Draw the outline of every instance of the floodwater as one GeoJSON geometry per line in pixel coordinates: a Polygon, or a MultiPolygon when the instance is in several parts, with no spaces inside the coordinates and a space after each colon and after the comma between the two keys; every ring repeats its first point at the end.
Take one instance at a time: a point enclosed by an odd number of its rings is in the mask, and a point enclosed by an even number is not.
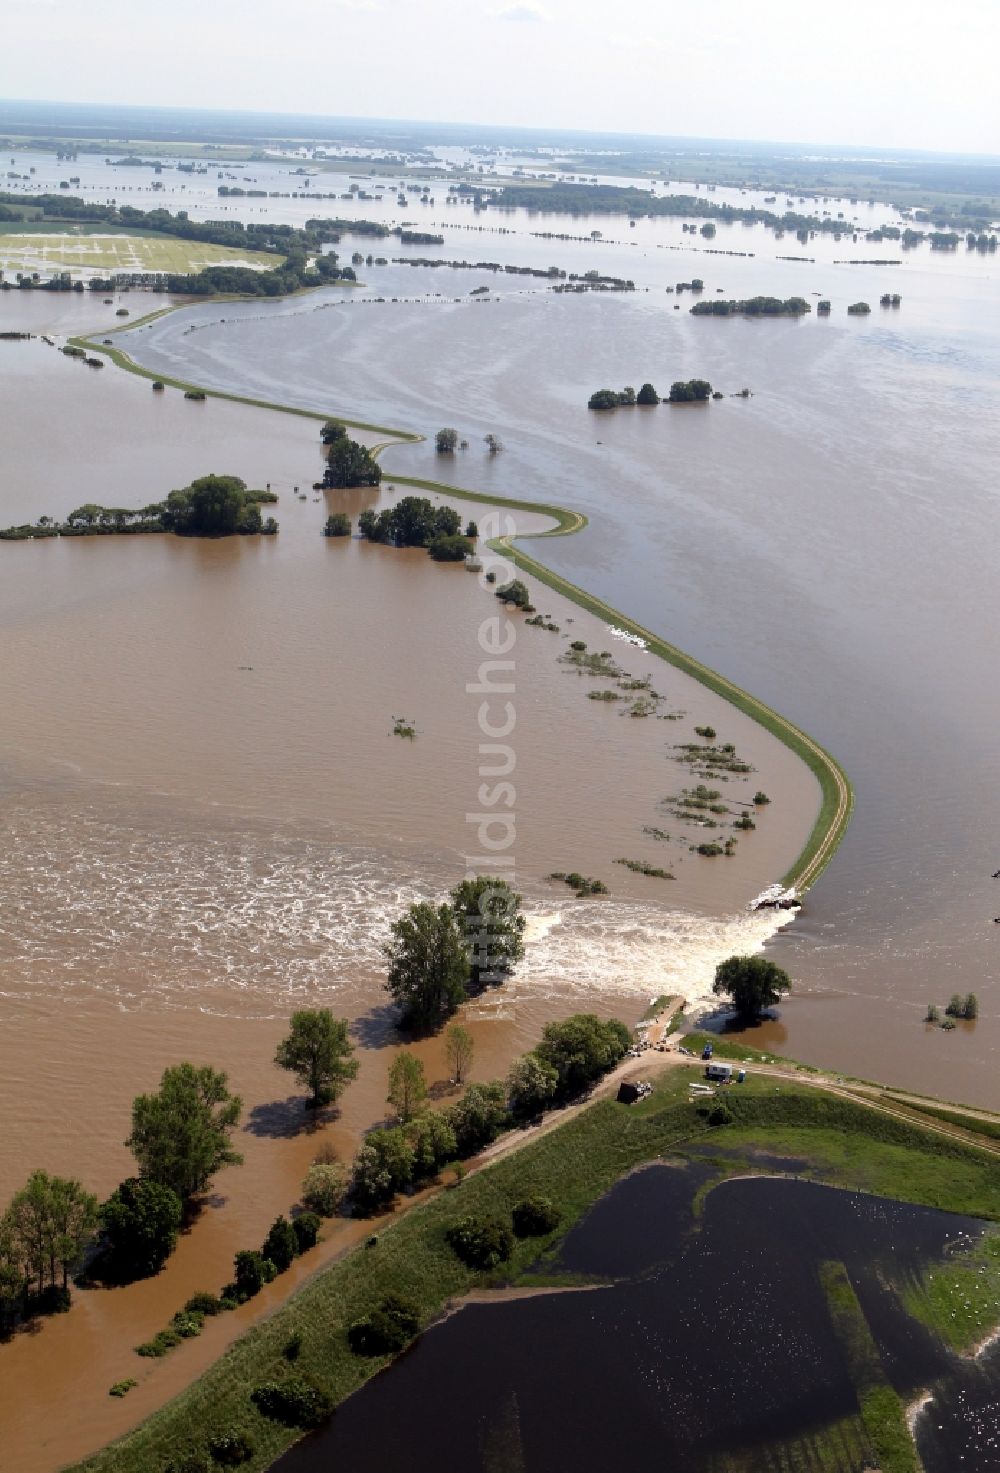
{"type": "MultiPolygon", "coordinates": [[[[453,422],[471,446],[448,465],[426,445],[387,451],[385,468],[582,509],[592,520],[584,534],[533,546],[551,565],[773,703],[836,753],[855,782],[859,805],[846,842],[793,927],[744,915],[745,900],[788,867],[815,815],[816,784],[781,747],[673,671],[653,670],[664,719],[626,720],[558,660],[572,637],[613,652],[635,676],[654,664],[545,590],[536,600],[560,630],[517,629],[516,876],[529,901],[529,955],[515,982],[473,1009],[478,1077],[495,1075],[555,1016],[580,1006],[629,1014],[658,991],[703,992],[719,957],[764,943],[795,976],[796,994],[754,1042],[842,1069],[996,1107],[998,847],[989,805],[1000,763],[991,635],[1000,611],[992,556],[1000,351],[996,258],[818,239],[803,247],[757,228],[721,227],[711,253],[672,221],[585,220],[440,208],[412,207],[419,228],[445,228],[443,248],[346,238],[340,249],[600,270],[636,280],[634,296],[557,296],[530,278],[396,265],[362,270],[368,284],[278,302],[192,306],[131,334],[125,344],[148,368],[240,392],[428,433],[453,422]],[[693,782],[672,749],[707,722],[754,764],[752,779],[725,788],[736,804],[760,785],[776,799],[730,861],[696,858],[661,800],[693,782]],[[702,275],[706,293],[830,296],[834,317],[757,322],[691,318],[672,284],[702,275]],[[593,388],[695,376],[754,398],[596,417],[584,408],[593,388]],[[925,1002],[977,990],[981,1021],[947,1036],[920,1024],[925,1002]],[[581,902],[544,879],[552,869],[578,869],[610,883],[610,901],[581,902]],[[619,856],[672,868],[671,882],[629,873],[619,856]],[[858,297],[875,304],[867,320],[843,315],[858,297]],[[507,450],[491,460],[481,444],[498,432],[507,450]],[[887,290],[903,293],[898,312],[877,307],[887,290]],[[896,262],[879,268],[838,263],[863,256],[896,262]]],[[[71,362],[40,342],[0,343],[1,522],[62,514],[83,500],[140,505],[210,469],[280,490],[278,539],[207,544],[136,538],[0,545],[0,823],[3,827],[0,1011],[10,1063],[0,1084],[3,1196],[35,1165],[76,1173],[102,1194],[126,1172],[129,1100],[185,1055],[226,1067],[247,1101],[246,1165],[219,1178],[219,1195],[161,1277],[129,1290],[81,1295],[76,1311],[4,1349],[4,1438],[20,1469],[49,1469],[130,1425],[196,1374],[270,1297],[151,1368],[126,1350],[160,1326],[192,1289],[223,1282],[235,1248],[256,1242],[295,1193],[315,1144],[270,1057],[288,1011],[308,999],[354,1019],[363,1072],[328,1131],[345,1155],[383,1107],[391,1030],[381,999],[380,940],[409,900],[442,894],[463,874],[479,787],[478,628],[496,604],[474,577],[416,554],[322,539],[326,511],[372,504],[369,492],[313,497],[320,466],[314,422],[150,391],[148,381],[71,362]],[[111,1406],[106,1386],[134,1372],[141,1387],[111,1406]],[[396,714],[416,721],[413,744],[389,735],[396,714]],[[58,1415],[73,1387],[77,1417],[58,1415]]],[[[0,328],[61,334],[118,326],[117,301],[13,291],[0,294],[0,328]]],[[[192,213],[381,215],[368,203],[217,202],[203,185],[192,213]]],[[[138,291],[124,298],[134,318],[164,302],[138,291]]],[[[445,1076],[433,1043],[428,1072],[445,1076]]]]}
{"type": "MultiPolygon", "coordinates": [[[[499,616],[492,590],[461,567],[435,565],[426,555],[320,536],[327,511],[375,505],[379,492],[314,493],[321,465],[316,421],[219,402],[194,403],[109,367],[97,372],[39,341],[4,343],[2,524],[65,513],[85,500],[140,506],[206,471],[234,473],[279,491],[277,538],[200,541],[138,536],[0,544],[0,685],[4,692],[0,779],[0,1009],[8,1060],[0,1082],[0,1198],[6,1199],[34,1166],[77,1176],[102,1197],[133,1167],[125,1147],[131,1099],[182,1057],[226,1069],[245,1102],[244,1166],[221,1173],[209,1204],[162,1275],[126,1290],[78,1292],[74,1310],[2,1348],[5,1441],[20,1470],[49,1469],[96,1447],[174,1394],[292,1282],[159,1363],[136,1360],[130,1349],[159,1329],[192,1291],[225,1283],[235,1249],[259,1242],[276,1213],[291,1206],[316,1147],[291,1080],[269,1062],[293,1007],[326,1004],[353,1021],[362,1072],[321,1132],[348,1160],[363,1130],[382,1119],[395,1035],[382,986],[387,928],[411,900],[442,897],[505,828],[481,828],[480,774],[481,708],[481,627],[499,616]],[[107,1397],[108,1385],[130,1374],[142,1383],[123,1403],[107,1397]],[[414,742],[391,735],[395,715],[415,722],[414,742]],[[78,1416],[57,1415],[72,1392],[78,1416]]],[[[476,1040],[475,1078],[495,1077],[536,1041],[546,1020],[584,1007],[634,1018],[653,994],[707,986],[720,957],[764,943],[777,919],[746,914],[745,901],[790,864],[819,806],[816,780],[772,738],[691,681],[614,638],[596,619],[542,590],[538,604],[560,631],[514,626],[512,692],[488,698],[495,729],[514,704],[514,842],[496,855],[526,895],[529,952],[515,979],[467,1009],[476,1040]],[[699,724],[713,724],[754,770],[720,783],[734,820],[760,785],[774,798],[730,859],[703,860],[688,847],[711,831],[682,826],[661,801],[698,781],[675,756],[699,724]],[[651,673],[661,698],[656,714],[635,720],[587,692],[605,685],[562,662],[572,638],[606,650],[636,679],[651,673]],[[545,876],[574,868],[608,883],[610,898],[583,902],[545,876]],[[643,876],[613,862],[624,855],[671,868],[674,881],[643,876]]],[[[419,1045],[432,1081],[447,1079],[440,1039],[419,1045]]],[[[69,330],[70,304],[31,296],[36,329],[49,301],[69,330]]],[[[339,1252],[352,1230],[338,1224],[320,1254],[339,1252]]],[[[535,531],[549,520],[526,512],[517,525],[535,531]]],[[[490,507],[464,505],[486,531],[490,507]]]]}
{"type": "MultiPolygon", "coordinates": [[[[828,1259],[844,1263],[879,1351],[886,1377],[905,1399],[931,1383],[945,1396],[960,1366],[935,1338],[903,1311],[898,1292],[913,1274],[979,1234],[981,1225],[970,1219],[799,1181],[760,1178],[729,1181],[709,1193],[698,1231],[691,1228],[691,1203],[703,1169],[654,1166],[625,1179],[568,1235],[558,1266],[611,1283],[600,1289],[468,1306],[425,1334],[408,1353],[341,1406],[327,1428],[296,1446],[274,1466],[282,1473],[323,1473],[336,1468],[422,1473],[440,1466],[444,1437],[463,1470],[580,1468],[586,1472],[655,1461],[677,1473],[704,1473],[724,1465],[755,1473],[774,1468],[776,1443],[790,1449],[780,1467],[815,1466],[794,1456],[826,1425],[857,1416],[857,1396],[826,1308],[817,1268],[828,1259]],[[442,1428],[442,1387],[448,1385],[447,1429],[442,1428]]],[[[945,1438],[955,1469],[971,1445],[945,1438]]],[[[979,1444],[974,1467],[995,1470],[987,1444],[979,1444]]],[[[863,1457],[842,1472],[860,1473],[863,1457]]]]}
{"type": "Polygon", "coordinates": [[[682,245],[679,222],[639,222],[637,243],[539,241],[529,232],[542,226],[583,234],[594,221],[516,216],[508,235],[477,239],[458,228],[419,254],[596,269],[635,278],[635,295],[557,296],[535,281],[474,271],[364,267],[369,289],[335,305],[332,294],[281,304],[191,308],[136,331],[129,342],[146,366],[305,405],[327,405],[427,433],[451,422],[470,440],[470,450],[446,462],[428,445],[391,450],[385,466],[578,507],[591,517],[587,532],[544,547],[548,563],[774,704],[837,754],[855,783],[858,807],[845,844],[799,920],[773,946],[798,988],[763,1042],[814,1062],[996,1107],[996,1020],[1000,1015],[997,965],[1000,849],[989,800],[1000,766],[993,641],[1000,611],[992,550],[1000,424],[992,410],[1000,380],[1000,294],[996,256],[814,240],[807,261],[780,262],[777,253],[798,248],[756,227],[722,229],[715,243],[758,252],[750,258],[717,257],[682,245]],[[690,318],[690,299],[664,289],[698,271],[708,296],[768,293],[832,299],[832,318],[759,320],[690,318]],[[752,399],[595,415],[584,407],[594,387],[703,375],[729,395],[749,386],[752,399]],[[921,1026],[927,1002],[974,990],[982,1005],[976,1030],[948,1036],[921,1026]],[[506,453],[491,460],[480,444],[487,431],[501,435],[506,453]],[[870,318],[847,318],[845,305],[860,298],[875,304],[870,318]],[[897,262],[884,267],[837,265],[837,260],[872,256],[897,262]],[[899,290],[900,309],[880,309],[878,296],[899,290]],[[487,301],[467,296],[481,284],[493,288],[487,301]]]}

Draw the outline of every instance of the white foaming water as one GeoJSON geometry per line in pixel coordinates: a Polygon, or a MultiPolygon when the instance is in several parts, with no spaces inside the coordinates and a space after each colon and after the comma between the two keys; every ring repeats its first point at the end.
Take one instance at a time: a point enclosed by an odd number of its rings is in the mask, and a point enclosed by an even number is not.
{"type": "Polygon", "coordinates": [[[762,912],[713,917],[610,899],[570,903],[540,926],[526,929],[526,958],[510,989],[515,998],[525,987],[537,992],[547,983],[562,990],[608,993],[675,994],[692,1007],[713,1003],[712,982],[717,964],[729,955],[757,952],[790,918],[790,912],[762,912]]]}
{"type": "MultiPolygon", "coordinates": [[[[150,1006],[192,1008],[239,1017],[269,1016],[305,999],[337,1001],[345,1007],[366,1005],[379,995],[384,977],[383,947],[392,922],[412,901],[441,898],[462,870],[449,854],[408,857],[253,825],[179,820],[173,815],[110,814],[106,806],[60,804],[9,810],[0,837],[0,997],[79,1003],[105,997],[128,1009],[150,1006]]],[[[504,1016],[517,1001],[554,995],[677,994],[693,1005],[708,1002],[715,965],[728,954],[758,950],[789,918],[789,913],[764,912],[716,918],[611,898],[553,903],[550,894],[528,894],[525,959],[506,989],[481,1001],[482,1016],[504,1016]]]]}

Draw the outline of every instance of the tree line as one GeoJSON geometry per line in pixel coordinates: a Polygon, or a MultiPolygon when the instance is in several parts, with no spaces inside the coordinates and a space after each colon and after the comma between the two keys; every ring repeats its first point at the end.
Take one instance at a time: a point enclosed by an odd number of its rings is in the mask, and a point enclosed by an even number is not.
{"type": "MultiPolygon", "coordinates": [[[[591,394],[588,404],[588,409],[602,411],[620,407],[655,406],[661,402],[661,397],[652,383],[647,382],[642,385],[638,392],[631,386],[626,386],[622,390],[600,389],[591,394]]],[[[664,402],[679,403],[707,400],[714,395],[710,382],[698,378],[687,381],[674,381],[664,402]]],[[[716,393],[714,397],[722,398],[721,393],[716,393]]]]}
{"type": "Polygon", "coordinates": [[[794,296],[784,300],[767,296],[757,296],[739,300],[710,299],[697,302],[689,309],[692,315],[728,316],[733,315],[756,316],[801,316],[811,311],[811,305],[803,298],[794,296]]]}
{"type": "Polygon", "coordinates": [[[481,205],[504,209],[522,208],[532,212],[579,215],[598,214],[621,214],[636,218],[663,216],[705,218],[724,223],[762,224],[775,231],[856,234],[853,225],[840,218],[806,216],[790,211],[780,214],[753,206],[743,207],[713,201],[701,196],[679,195],[652,195],[648,189],[626,186],[559,183],[540,189],[536,185],[508,184],[496,192],[483,192],[481,205]]]}
{"type": "MultiPolygon", "coordinates": [[[[466,1085],[460,1097],[442,1109],[431,1108],[423,1062],[407,1048],[396,1054],[389,1072],[388,1098],[395,1122],[366,1134],[348,1169],[327,1149],[317,1157],[302,1183],[300,1212],[277,1217],[261,1247],[236,1253],[233,1279],[218,1295],[196,1294],[140,1354],[158,1356],[201,1329],[205,1316],[244,1302],[317,1241],[321,1217],[348,1210],[362,1215],[389,1207],[398,1194],[437,1176],[443,1166],[475,1155],[505,1131],[585,1092],[624,1057],[631,1043],[630,1029],[619,1020],[582,1013],[547,1025],[537,1046],[514,1062],[503,1079],[465,1084],[475,1053],[469,1030],[454,1021],[445,1033],[445,1053],[454,1086],[466,1085]]],[[[179,1232],[219,1170],[243,1161],[232,1140],[244,1107],[222,1071],[186,1062],[164,1069],[158,1089],[133,1099],[128,1145],[137,1169],[102,1203],[77,1180],[34,1171],[0,1218],[0,1327],[8,1329],[27,1316],[69,1307],[71,1276],[83,1268],[85,1282],[124,1283],[159,1272],[176,1245],[179,1232]]],[[[443,904],[415,903],[393,926],[386,947],[387,987],[405,1029],[427,1032],[443,1026],[467,998],[504,981],[523,954],[522,898],[503,880],[482,876],[461,881],[443,904]]],[[[274,1054],[275,1065],[295,1075],[311,1111],[335,1104],[359,1071],[348,1022],[326,1009],[296,1010],[274,1054]]],[[[714,991],[731,997],[738,1014],[752,1019],[790,987],[787,974],[763,957],[731,957],[717,968],[714,991]]],[[[975,999],[955,999],[948,1010],[975,1017],[975,999]]]]}
{"type": "Polygon", "coordinates": [[[171,491],[165,500],[139,508],[114,508],[88,502],[71,511],[62,522],[43,515],[37,522],[0,529],[0,540],[26,540],[43,538],[172,533],[180,536],[215,537],[234,535],[274,535],[279,529],[274,517],[262,518],[259,504],[277,502],[277,495],[269,490],[249,489],[240,477],[214,474],[195,479],[188,487],[171,491]]]}

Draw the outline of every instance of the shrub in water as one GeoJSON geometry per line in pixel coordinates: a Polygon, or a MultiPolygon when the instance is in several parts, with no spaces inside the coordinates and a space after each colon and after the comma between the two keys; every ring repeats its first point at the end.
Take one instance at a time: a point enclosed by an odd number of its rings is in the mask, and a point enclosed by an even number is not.
{"type": "Polygon", "coordinates": [[[214,1294],[204,1291],[198,1291],[188,1299],[184,1306],[184,1312],[190,1314],[200,1314],[204,1316],[214,1316],[222,1312],[224,1307],[220,1298],[214,1294]]]}
{"type": "Polygon", "coordinates": [[[503,601],[525,610],[531,610],[530,598],[527,588],[520,579],[514,579],[509,583],[502,586],[496,590],[496,596],[503,601]]]}
{"type": "Polygon", "coordinates": [[[235,1283],[232,1287],[235,1291],[235,1297],[244,1300],[255,1296],[275,1275],[276,1270],[270,1260],[265,1260],[260,1252],[244,1250],[236,1254],[234,1262],[235,1274],[235,1283]]]}
{"type": "Polygon", "coordinates": [[[314,1212],[306,1212],[297,1217],[291,1224],[296,1240],[298,1253],[303,1253],[315,1246],[321,1224],[321,1218],[314,1212]]]}
{"type": "Polygon", "coordinates": [[[511,1257],[514,1245],[513,1233],[508,1225],[498,1218],[478,1219],[470,1216],[463,1219],[450,1228],[447,1233],[447,1241],[458,1257],[470,1268],[481,1270],[493,1269],[511,1257]]]}
{"type": "Polygon", "coordinates": [[[433,538],[428,545],[428,549],[431,559],[438,561],[461,561],[474,552],[474,545],[470,539],[460,534],[448,535],[441,534],[433,538]]]}
{"type": "Polygon", "coordinates": [[[347,1173],[343,1166],[334,1162],[317,1162],[311,1166],[304,1179],[302,1187],[302,1201],[310,1211],[327,1217],[332,1216],[338,1211],[347,1190],[347,1173]]]}
{"type": "Polygon", "coordinates": [[[152,1340],[136,1347],[136,1354],[149,1358],[161,1358],[181,1342],[181,1335],[173,1326],[157,1333],[152,1340]]]}
{"type": "Polygon", "coordinates": [[[261,1253],[263,1258],[272,1262],[279,1273],[287,1271],[298,1252],[298,1241],[294,1228],[285,1216],[279,1216],[272,1225],[262,1247],[261,1253]]]}
{"type": "Polygon", "coordinates": [[[553,1230],[557,1225],[561,1216],[560,1209],[548,1198],[539,1194],[524,1199],[515,1205],[512,1213],[514,1232],[519,1237],[543,1236],[553,1230]]]}
{"type": "Polygon", "coordinates": [[[173,1316],[170,1327],[181,1339],[192,1338],[200,1334],[203,1328],[205,1315],[200,1312],[189,1313],[182,1311],[173,1316]]]}

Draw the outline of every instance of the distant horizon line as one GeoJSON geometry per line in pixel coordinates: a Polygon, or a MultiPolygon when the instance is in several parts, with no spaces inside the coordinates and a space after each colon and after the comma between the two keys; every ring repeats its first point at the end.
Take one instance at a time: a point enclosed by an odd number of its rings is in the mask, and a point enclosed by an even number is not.
{"type": "MultiPolygon", "coordinates": [[[[900,158],[978,161],[1000,164],[1000,154],[881,145],[868,145],[808,140],[748,138],[721,136],[664,134],[613,129],[459,121],[431,118],[400,118],[361,114],[329,114],[266,109],[205,107],[187,104],[62,101],[56,99],[0,97],[0,129],[7,128],[13,120],[2,116],[4,109],[57,109],[68,113],[99,112],[144,115],[168,114],[191,117],[204,117],[259,122],[264,120],[358,127],[380,125],[385,129],[398,128],[442,129],[555,140],[570,138],[611,141],[641,141],[663,145],[708,146],[716,150],[724,147],[808,150],[814,148],[841,158],[854,156],[881,159],[900,158]]],[[[275,130],[274,137],[288,137],[275,130]]]]}

